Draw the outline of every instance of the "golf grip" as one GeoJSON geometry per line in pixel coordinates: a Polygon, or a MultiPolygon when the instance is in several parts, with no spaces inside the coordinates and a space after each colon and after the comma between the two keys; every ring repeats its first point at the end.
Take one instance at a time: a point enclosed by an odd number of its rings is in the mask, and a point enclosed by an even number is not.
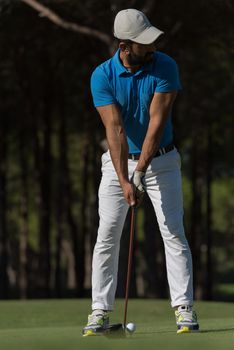
{"type": "Polygon", "coordinates": [[[136,209],[135,206],[132,206],[131,209],[131,218],[130,231],[129,250],[128,260],[127,277],[126,285],[125,300],[124,319],[124,328],[126,325],[127,315],[128,301],[129,291],[130,281],[132,266],[133,245],[134,236],[135,226],[136,209]]]}

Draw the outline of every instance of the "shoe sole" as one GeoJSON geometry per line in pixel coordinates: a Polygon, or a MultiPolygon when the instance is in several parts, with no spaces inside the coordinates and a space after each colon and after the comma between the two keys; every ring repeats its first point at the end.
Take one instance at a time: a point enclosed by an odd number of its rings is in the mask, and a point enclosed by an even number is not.
{"type": "Polygon", "coordinates": [[[103,329],[96,329],[98,330],[89,329],[83,333],[83,335],[84,337],[89,336],[98,336],[102,335],[109,336],[115,336],[113,335],[120,336],[125,336],[125,329],[121,323],[116,323],[118,324],[111,324],[106,327],[103,329]]]}
{"type": "Polygon", "coordinates": [[[92,336],[97,336],[101,335],[100,331],[99,333],[97,332],[91,331],[93,330],[89,330],[83,334],[83,337],[92,336]]]}
{"type": "Polygon", "coordinates": [[[191,329],[188,327],[184,326],[177,330],[177,334],[190,333],[198,333],[199,331],[199,329],[191,329]]]}

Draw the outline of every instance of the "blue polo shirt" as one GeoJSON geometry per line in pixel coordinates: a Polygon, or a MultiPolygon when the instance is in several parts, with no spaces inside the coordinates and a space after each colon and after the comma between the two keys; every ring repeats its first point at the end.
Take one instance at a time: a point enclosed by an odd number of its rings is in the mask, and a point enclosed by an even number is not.
{"type": "MultiPolygon", "coordinates": [[[[139,70],[135,73],[129,72],[122,64],[119,57],[120,50],[117,50],[116,54],[110,59],[98,66],[94,71],[91,78],[91,90],[95,107],[105,106],[111,104],[117,104],[122,115],[124,127],[127,136],[127,140],[129,147],[129,153],[140,153],[146,134],[149,122],[149,108],[154,92],[164,93],[181,89],[177,65],[175,61],[166,54],[156,51],[153,58],[152,62],[146,64],[139,70]]],[[[163,135],[161,140],[160,147],[164,147],[173,141],[173,132],[172,128],[171,111],[167,119],[163,135]]]]}

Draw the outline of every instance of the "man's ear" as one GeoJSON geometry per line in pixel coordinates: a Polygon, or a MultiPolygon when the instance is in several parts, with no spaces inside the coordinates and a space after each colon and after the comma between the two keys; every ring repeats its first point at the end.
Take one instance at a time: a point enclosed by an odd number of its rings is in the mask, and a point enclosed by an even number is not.
{"type": "Polygon", "coordinates": [[[120,42],[119,45],[120,50],[123,52],[124,52],[128,54],[129,52],[129,47],[126,43],[122,42],[120,42]]]}

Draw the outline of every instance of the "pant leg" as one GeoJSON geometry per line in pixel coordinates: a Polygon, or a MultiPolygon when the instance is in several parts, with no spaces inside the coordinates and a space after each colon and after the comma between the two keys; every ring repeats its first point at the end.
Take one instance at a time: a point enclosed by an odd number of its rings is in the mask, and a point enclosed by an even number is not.
{"type": "Polygon", "coordinates": [[[92,267],[92,309],[96,309],[113,310],[117,281],[118,265],[120,241],[123,227],[128,209],[128,206],[126,202],[110,157],[109,153],[105,153],[102,158],[102,178],[99,190],[99,215],[100,219],[96,244],[94,249],[92,267]]]}
{"type": "Polygon", "coordinates": [[[180,157],[177,151],[174,150],[160,157],[154,158],[150,166],[147,171],[146,179],[147,191],[154,207],[156,214],[161,234],[163,239],[165,250],[167,274],[170,291],[172,307],[183,305],[193,305],[193,292],[192,259],[190,249],[184,232],[183,219],[183,207],[182,188],[180,166],[180,157]]]}

